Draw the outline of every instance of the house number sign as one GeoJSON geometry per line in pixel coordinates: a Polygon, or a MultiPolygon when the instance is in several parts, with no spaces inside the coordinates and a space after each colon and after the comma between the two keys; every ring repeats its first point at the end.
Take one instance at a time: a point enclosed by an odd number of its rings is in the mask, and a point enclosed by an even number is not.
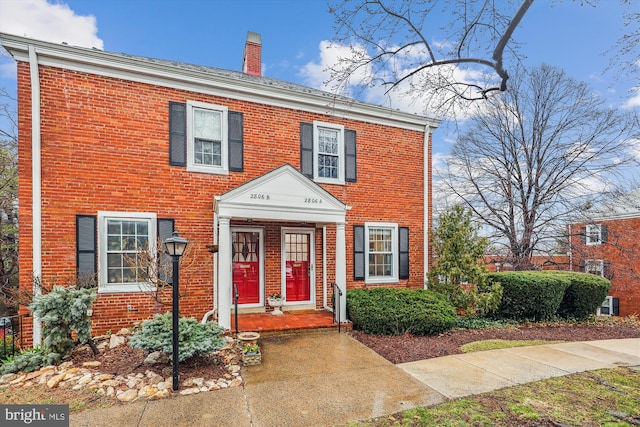
{"type": "Polygon", "coordinates": [[[306,197],[304,199],[304,203],[307,204],[322,204],[322,199],[318,198],[306,197]]]}
{"type": "Polygon", "coordinates": [[[261,193],[251,193],[250,195],[250,199],[263,200],[270,200],[270,196],[269,194],[261,193]]]}

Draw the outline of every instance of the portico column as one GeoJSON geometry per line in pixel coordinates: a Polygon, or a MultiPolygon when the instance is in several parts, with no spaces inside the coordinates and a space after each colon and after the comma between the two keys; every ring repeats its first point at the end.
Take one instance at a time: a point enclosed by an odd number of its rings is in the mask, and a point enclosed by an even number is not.
{"type": "Polygon", "coordinates": [[[219,297],[218,306],[219,310],[218,315],[218,324],[226,330],[231,330],[231,312],[232,290],[232,257],[231,242],[230,217],[218,217],[219,228],[218,253],[218,299],[219,297]]]}
{"type": "Polygon", "coordinates": [[[337,223],[336,226],[336,283],[342,291],[343,295],[340,299],[339,313],[340,317],[339,321],[342,322],[346,321],[346,246],[345,223],[337,223]]]}

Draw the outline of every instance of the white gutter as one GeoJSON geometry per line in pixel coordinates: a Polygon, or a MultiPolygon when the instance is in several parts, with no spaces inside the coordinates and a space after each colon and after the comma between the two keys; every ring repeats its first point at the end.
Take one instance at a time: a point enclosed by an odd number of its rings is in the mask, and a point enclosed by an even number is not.
{"type": "Polygon", "coordinates": [[[424,254],[423,258],[424,272],[423,282],[424,289],[427,289],[427,281],[429,270],[429,245],[430,229],[429,214],[431,210],[429,194],[431,177],[429,172],[432,161],[430,154],[431,140],[432,131],[437,128],[427,124],[424,134],[424,169],[423,173],[424,191],[424,210],[423,226],[424,254]]]}
{"type": "MultiPolygon", "coordinates": [[[[37,296],[41,294],[40,282],[42,278],[42,210],[41,187],[41,138],[40,115],[40,92],[38,59],[34,45],[29,45],[29,56],[31,87],[31,106],[32,148],[32,248],[33,270],[33,295],[37,296]]],[[[42,325],[40,319],[34,315],[33,320],[33,333],[32,337],[34,346],[42,343],[42,325]]]]}
{"type": "Polygon", "coordinates": [[[330,94],[313,90],[305,91],[300,87],[271,79],[265,82],[259,78],[238,78],[239,73],[227,73],[223,70],[215,70],[202,67],[112,53],[96,50],[52,43],[4,33],[0,33],[0,40],[3,46],[17,60],[26,60],[26,46],[37,45],[39,56],[39,63],[44,66],[49,66],[126,80],[219,96],[280,107],[300,110],[411,130],[420,131],[426,126],[437,126],[441,121],[345,98],[334,97],[330,94]]]}

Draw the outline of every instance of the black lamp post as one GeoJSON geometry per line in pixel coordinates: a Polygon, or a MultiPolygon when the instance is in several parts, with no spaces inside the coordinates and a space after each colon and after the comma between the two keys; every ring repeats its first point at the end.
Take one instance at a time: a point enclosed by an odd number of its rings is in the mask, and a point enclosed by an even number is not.
{"type": "Polygon", "coordinates": [[[178,390],[179,376],[178,363],[179,343],[178,345],[179,331],[179,325],[178,321],[179,317],[179,261],[185,250],[188,243],[186,239],[179,237],[178,232],[174,231],[172,237],[168,238],[164,241],[165,252],[172,257],[173,267],[172,288],[173,286],[172,327],[172,344],[173,358],[172,362],[173,372],[173,390],[178,390]]]}

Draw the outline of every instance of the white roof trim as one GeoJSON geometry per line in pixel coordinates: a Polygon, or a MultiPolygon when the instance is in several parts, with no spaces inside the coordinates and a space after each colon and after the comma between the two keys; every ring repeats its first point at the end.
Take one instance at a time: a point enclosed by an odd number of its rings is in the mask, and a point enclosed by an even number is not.
{"type": "Polygon", "coordinates": [[[307,93],[283,86],[264,84],[269,80],[255,79],[240,79],[231,75],[213,74],[197,67],[189,69],[167,61],[154,61],[96,50],[46,42],[8,34],[0,32],[0,41],[5,49],[18,61],[28,61],[28,46],[34,46],[39,57],[39,64],[138,82],[220,96],[279,107],[295,109],[342,118],[362,121],[417,131],[424,132],[426,127],[435,128],[439,125],[440,120],[403,112],[346,98],[334,97],[327,93],[312,89],[307,93]]]}
{"type": "Polygon", "coordinates": [[[217,196],[214,201],[214,211],[220,217],[247,219],[287,221],[296,221],[314,223],[344,223],[346,219],[346,213],[350,208],[314,182],[309,179],[288,163],[282,166],[229,191],[221,196],[217,196]]]}

